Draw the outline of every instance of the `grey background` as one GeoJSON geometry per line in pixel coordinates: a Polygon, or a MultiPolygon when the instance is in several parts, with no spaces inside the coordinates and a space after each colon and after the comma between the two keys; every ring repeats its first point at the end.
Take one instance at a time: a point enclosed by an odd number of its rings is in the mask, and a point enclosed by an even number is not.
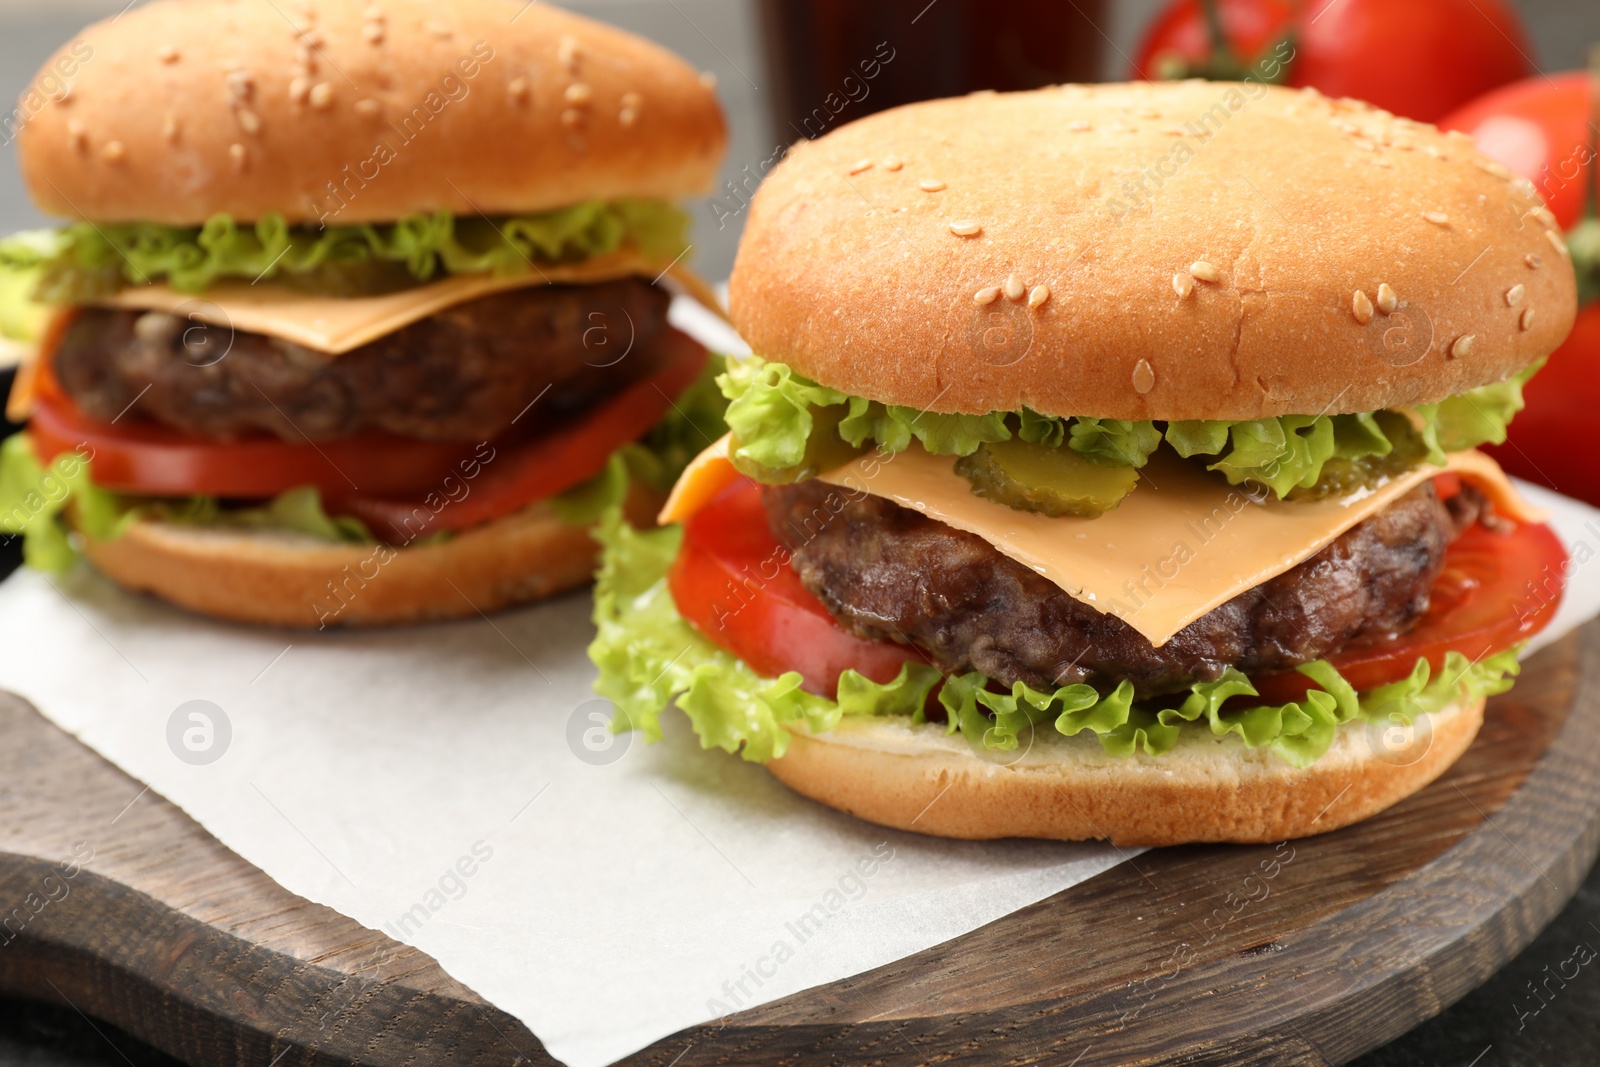
{"type": "MultiPolygon", "coordinates": [[[[561,0],[561,6],[625,27],[662,43],[717,77],[719,92],[730,122],[730,149],[722,172],[725,179],[770,157],[779,138],[768,115],[769,101],[756,0],[561,0]]],[[[86,22],[120,12],[128,0],[0,0],[0,99],[14,99],[44,60],[86,22]]],[[[1600,0],[1515,0],[1532,34],[1535,63],[1549,71],[1583,67],[1588,42],[1600,40],[1600,0]]],[[[1124,78],[1142,28],[1163,0],[1112,0],[1100,27],[1106,41],[1101,74],[1108,80],[1124,78]]],[[[742,220],[736,218],[720,229],[707,201],[693,205],[696,226],[694,264],[702,274],[715,280],[727,276],[742,220]]],[[[0,234],[41,224],[46,220],[29,203],[16,169],[13,144],[5,144],[0,162],[0,234]]]]}

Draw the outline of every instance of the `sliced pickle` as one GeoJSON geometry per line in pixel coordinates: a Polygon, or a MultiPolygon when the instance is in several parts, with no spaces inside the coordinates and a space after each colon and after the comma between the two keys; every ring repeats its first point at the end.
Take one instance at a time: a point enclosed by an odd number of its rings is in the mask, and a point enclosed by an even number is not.
{"type": "Polygon", "coordinates": [[[353,298],[382,295],[424,285],[403,262],[363,259],[326,262],[308,271],[280,271],[271,278],[276,284],[296,291],[325,296],[353,298]]]}
{"type": "Polygon", "coordinates": [[[730,449],[731,462],[740,472],[757,481],[767,484],[787,484],[810,479],[845,464],[865,451],[865,446],[856,448],[840,437],[837,427],[848,413],[848,405],[835,405],[812,409],[813,427],[807,441],[805,454],[799,464],[785,468],[773,468],[741,458],[738,453],[741,443],[735,434],[730,449]]]}
{"type": "Polygon", "coordinates": [[[1015,439],[981,445],[977,451],[956,461],[955,470],[970,481],[975,494],[1016,509],[1058,517],[1094,518],[1116,508],[1137,483],[1138,473],[1134,467],[1114,467],[1096,463],[1065,447],[1049,447],[1015,439]]]}

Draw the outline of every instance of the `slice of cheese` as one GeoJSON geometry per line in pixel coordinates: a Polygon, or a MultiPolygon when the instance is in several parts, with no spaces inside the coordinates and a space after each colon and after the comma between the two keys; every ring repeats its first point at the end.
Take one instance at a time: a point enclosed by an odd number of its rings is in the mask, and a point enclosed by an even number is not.
{"type": "MultiPolygon", "coordinates": [[[[869,453],[820,477],[850,494],[872,493],[979,537],[1088,605],[1122,619],[1157,646],[1217,606],[1305,561],[1346,531],[1443,470],[1426,464],[1371,489],[1318,501],[1284,501],[1231,486],[1198,464],[1160,450],[1152,458],[1135,489],[1118,509],[1094,519],[1058,518],[1016,510],[974,495],[967,480],[954,471],[952,457],[931,455],[915,445],[899,454],[869,453]]],[[[662,522],[681,521],[702,507],[735,476],[723,438],[694,461],[680,479],[661,514],[662,522]]],[[[1483,490],[1501,514],[1523,522],[1541,521],[1547,516],[1525,503],[1493,460],[1477,451],[1452,454],[1446,467],[1483,490]]]]}
{"type": "Polygon", "coordinates": [[[241,331],[274,336],[329,355],[347,352],[449,308],[493,293],[549,284],[589,284],[633,276],[652,278],[670,274],[693,297],[719,312],[711,288],[677,263],[662,272],[660,265],[629,249],[570,263],[545,265],[517,275],[453,275],[432,283],[392,293],[365,297],[332,297],[299,292],[269,283],[221,282],[198,294],[177,291],[164,284],[130,287],[95,303],[100,306],[162,311],[241,331]]]}

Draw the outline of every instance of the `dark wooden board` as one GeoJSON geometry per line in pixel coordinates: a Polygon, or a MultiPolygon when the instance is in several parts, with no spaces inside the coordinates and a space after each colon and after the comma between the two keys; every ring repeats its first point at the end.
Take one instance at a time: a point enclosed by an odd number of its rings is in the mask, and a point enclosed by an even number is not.
{"type": "MultiPolygon", "coordinates": [[[[1600,849],[1600,624],[1593,624],[1532,659],[1514,692],[1493,701],[1480,739],[1443,779],[1380,817],[1332,834],[1275,847],[1186,847],[1149,852],[1041,903],[893,965],[680,1033],[624,1061],[642,1065],[947,1062],[1307,1064],[1342,1063],[1440,1012],[1510,960],[1566,903],[1600,849]]],[[[173,806],[112,767],[14,698],[2,697],[0,713],[0,993],[52,1001],[113,1024],[193,1064],[503,1064],[551,1062],[527,1029],[446,976],[432,959],[287,892],[218,843],[173,806]],[[82,870],[60,864],[94,850],[82,870]]]]}

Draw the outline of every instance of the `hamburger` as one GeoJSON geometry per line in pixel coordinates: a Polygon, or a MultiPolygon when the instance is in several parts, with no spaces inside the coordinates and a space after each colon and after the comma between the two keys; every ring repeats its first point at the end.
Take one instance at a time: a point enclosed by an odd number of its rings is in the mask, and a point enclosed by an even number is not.
{"type": "Polygon", "coordinates": [[[682,709],[703,742],[763,763],[795,792],[881,825],[958,838],[1100,838],[1127,845],[1272,841],[1331,830],[1381,811],[1444,772],[1480,729],[1485,698],[1511,686],[1520,645],[1552,616],[1566,559],[1558,540],[1477,444],[1502,441],[1525,380],[1570,329],[1574,276],[1557,228],[1533,191],[1459,138],[1356,102],[1269,87],[1187,83],[1065,87],[919,103],[874,115],[795,148],[755,195],[730,283],[730,316],[755,352],[722,375],[730,434],[690,464],[650,534],[607,521],[591,657],[622,724],[656,736],[666,707],[682,709]]]}
{"type": "Polygon", "coordinates": [[[606,499],[630,497],[632,515],[648,518],[720,409],[703,348],[667,324],[668,285],[706,295],[685,266],[687,217],[672,201],[710,187],[727,135],[709,79],[650,42],[547,6],[502,0],[273,3],[269,0],[161,0],[88,28],[43,68],[53,77],[73,61],[65,89],[28,106],[17,137],[22,173],[39,208],[68,222],[0,243],[9,323],[28,320],[16,297],[40,309],[36,356],[19,374],[9,414],[29,422],[0,458],[0,526],[24,536],[28,562],[60,570],[80,552],[113,581],[213,616],[293,626],[365,625],[470,615],[545,596],[589,580],[595,547],[586,529],[606,499]]]}

